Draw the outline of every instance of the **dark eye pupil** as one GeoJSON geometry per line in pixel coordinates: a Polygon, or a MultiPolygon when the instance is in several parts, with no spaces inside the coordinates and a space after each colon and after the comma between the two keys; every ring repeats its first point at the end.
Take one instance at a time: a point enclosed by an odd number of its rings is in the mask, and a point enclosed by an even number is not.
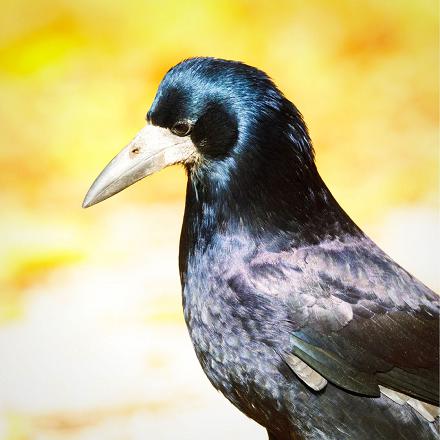
{"type": "Polygon", "coordinates": [[[178,122],[172,127],[171,131],[175,134],[179,136],[185,136],[188,134],[189,134],[191,128],[189,124],[185,122],[178,122]]]}

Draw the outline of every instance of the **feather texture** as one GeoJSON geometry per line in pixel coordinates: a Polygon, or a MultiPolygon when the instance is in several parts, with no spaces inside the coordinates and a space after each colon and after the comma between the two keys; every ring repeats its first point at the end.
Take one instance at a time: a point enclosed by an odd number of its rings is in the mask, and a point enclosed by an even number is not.
{"type": "Polygon", "coordinates": [[[316,169],[312,144],[305,124],[299,111],[261,70],[240,63],[210,58],[196,58],[184,61],[169,71],[163,80],[148,115],[150,123],[167,128],[182,120],[192,123],[191,139],[199,153],[197,162],[185,164],[188,175],[186,205],[181,237],[179,261],[185,319],[198,358],[211,383],[238,408],[267,429],[271,440],[311,439],[316,440],[437,438],[436,427],[422,402],[438,406],[438,297],[393,261],[363,233],[337,203],[316,169]]]}

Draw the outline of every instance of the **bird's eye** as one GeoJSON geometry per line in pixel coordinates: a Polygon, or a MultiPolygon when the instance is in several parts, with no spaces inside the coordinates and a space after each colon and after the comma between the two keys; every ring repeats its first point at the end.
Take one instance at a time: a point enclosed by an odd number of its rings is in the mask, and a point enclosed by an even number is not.
{"type": "Polygon", "coordinates": [[[191,126],[189,122],[183,121],[174,124],[172,128],[171,127],[171,132],[176,135],[181,137],[185,136],[189,134],[191,130],[191,126]]]}

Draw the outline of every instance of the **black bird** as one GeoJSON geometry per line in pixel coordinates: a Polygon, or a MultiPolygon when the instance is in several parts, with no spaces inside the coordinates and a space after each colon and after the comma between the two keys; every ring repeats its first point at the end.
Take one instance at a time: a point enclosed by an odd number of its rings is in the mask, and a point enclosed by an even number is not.
{"type": "Polygon", "coordinates": [[[185,318],[198,359],[212,384],[239,409],[267,429],[270,440],[307,439],[437,439],[439,394],[438,367],[438,344],[439,304],[437,295],[398,265],[362,232],[337,203],[317,172],[311,140],[300,112],[277,88],[265,73],[242,63],[212,58],[193,58],[180,63],[165,74],[146,119],[147,124],[127,147],[113,159],[96,180],[85,198],[84,207],[100,202],[142,178],[171,164],[183,163],[188,175],[185,211],[181,235],[179,261],[185,318]]]}

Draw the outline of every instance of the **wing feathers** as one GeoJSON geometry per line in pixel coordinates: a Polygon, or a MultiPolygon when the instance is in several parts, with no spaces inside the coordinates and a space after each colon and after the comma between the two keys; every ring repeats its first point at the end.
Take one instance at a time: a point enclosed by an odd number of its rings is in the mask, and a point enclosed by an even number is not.
{"type": "Polygon", "coordinates": [[[394,389],[398,389],[408,395],[433,405],[439,405],[439,387],[438,376],[435,371],[425,370],[418,370],[415,374],[398,368],[394,368],[387,372],[380,372],[376,374],[379,383],[394,389]]]}
{"type": "Polygon", "coordinates": [[[404,394],[387,388],[382,386],[379,386],[381,393],[400,405],[408,404],[413,408],[427,420],[430,422],[434,422],[435,418],[439,416],[439,407],[425,403],[404,394]]]}
{"type": "Polygon", "coordinates": [[[353,368],[345,361],[333,353],[328,352],[319,347],[314,346],[302,340],[294,335],[292,335],[294,342],[294,347],[293,351],[295,355],[314,369],[318,371],[327,380],[341,387],[356,393],[378,397],[380,393],[378,386],[373,377],[368,374],[360,372],[353,368]]]}
{"type": "Polygon", "coordinates": [[[305,382],[309,387],[316,391],[322,390],[327,384],[327,380],[309,366],[304,362],[300,360],[297,356],[293,355],[289,355],[285,357],[285,360],[289,366],[299,378],[305,382]]]}

